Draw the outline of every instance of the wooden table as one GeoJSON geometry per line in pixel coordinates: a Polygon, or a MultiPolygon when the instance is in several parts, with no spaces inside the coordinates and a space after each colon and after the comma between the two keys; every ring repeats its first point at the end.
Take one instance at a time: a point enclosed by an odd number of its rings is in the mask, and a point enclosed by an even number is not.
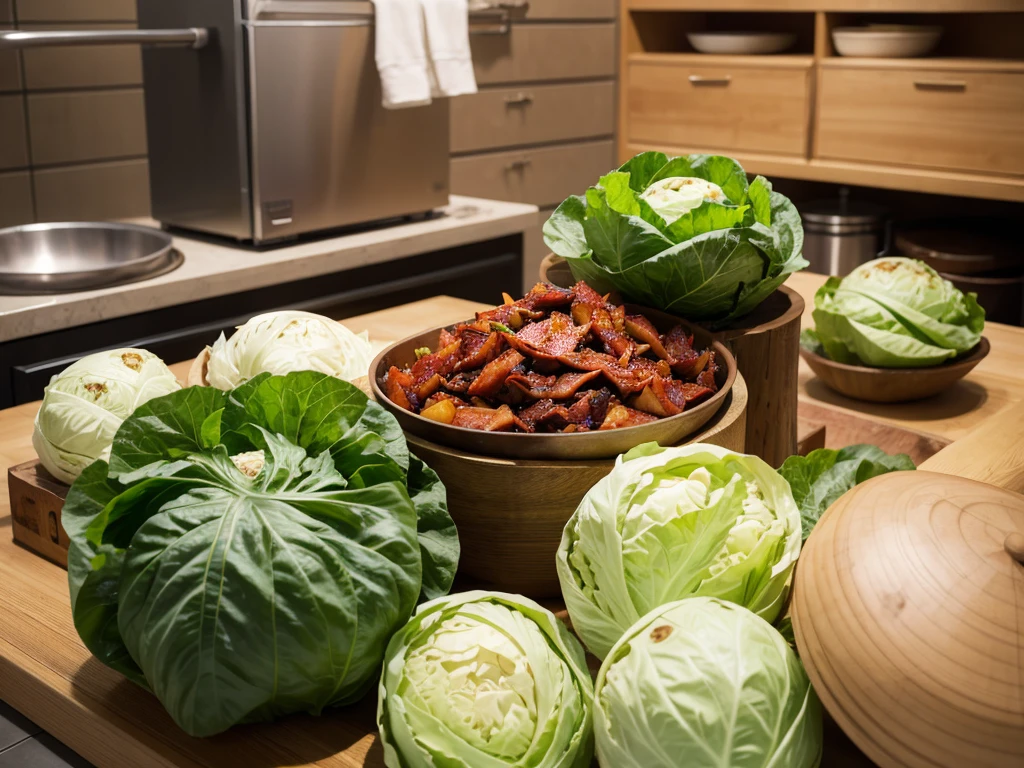
{"type": "MultiPolygon", "coordinates": [[[[156,699],[93,659],[79,640],[72,623],[65,571],[12,543],[6,477],[6,467],[33,458],[30,435],[37,403],[0,411],[0,697],[97,765],[131,768],[157,766],[194,768],[216,766],[266,767],[312,765],[334,768],[383,765],[375,728],[372,701],[315,718],[299,715],[268,725],[239,727],[207,740],[189,738],[176,727],[156,699]]],[[[800,398],[840,410],[869,411],[873,417],[954,438],[965,436],[987,416],[994,414],[1020,419],[1021,410],[1005,411],[1013,402],[1024,401],[1024,331],[991,325],[986,332],[993,344],[992,355],[946,397],[919,404],[872,408],[821,393],[802,371],[800,398]]],[[[460,320],[478,308],[473,303],[445,296],[345,320],[354,331],[369,330],[373,342],[389,343],[423,328],[460,320]]],[[[976,450],[976,445],[996,446],[998,435],[978,433],[948,448],[935,458],[956,470],[955,450],[976,450]]],[[[823,278],[800,274],[790,281],[811,303],[813,292],[823,278]]],[[[830,751],[830,766],[862,766],[861,759],[830,751]]],[[[1024,464],[1024,457],[1001,456],[1011,476],[1024,464]]],[[[998,432],[1022,428],[1020,423],[996,421],[988,426],[998,432]]],[[[172,367],[184,379],[187,362],[172,367]]]]}

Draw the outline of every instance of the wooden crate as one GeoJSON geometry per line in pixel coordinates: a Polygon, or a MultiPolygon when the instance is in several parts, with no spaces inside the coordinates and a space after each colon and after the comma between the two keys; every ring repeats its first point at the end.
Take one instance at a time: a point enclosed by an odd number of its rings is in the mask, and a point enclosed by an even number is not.
{"type": "Polygon", "coordinates": [[[16,542],[51,561],[66,568],[69,541],[61,523],[61,512],[69,487],[55,480],[42,466],[37,459],[8,468],[8,480],[12,519],[13,538],[16,542]]]}

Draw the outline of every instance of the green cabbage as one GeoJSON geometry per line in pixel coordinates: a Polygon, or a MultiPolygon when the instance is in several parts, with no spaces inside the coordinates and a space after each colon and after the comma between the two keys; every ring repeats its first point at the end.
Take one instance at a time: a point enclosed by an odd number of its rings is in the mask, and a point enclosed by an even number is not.
{"type": "Polygon", "coordinates": [[[823,514],[839,497],[856,485],[873,477],[890,472],[912,470],[916,468],[910,457],[905,454],[889,455],[876,446],[868,444],[855,444],[839,450],[824,448],[815,450],[804,456],[795,455],[787,458],[779,469],[779,474],[787,480],[800,510],[804,541],[808,537],[823,514]]]}
{"type": "Polygon", "coordinates": [[[450,589],[459,554],[457,535],[446,509],[443,486],[432,471],[410,454],[397,421],[355,386],[320,373],[303,372],[280,376],[261,375],[231,392],[198,386],[158,398],[139,407],[118,429],[108,462],[93,462],[70,488],[62,518],[70,540],[68,570],[74,624],[85,644],[99,660],[153,691],[183,730],[199,737],[219,732],[237,723],[263,720],[294,711],[313,711],[359,699],[375,682],[388,638],[407,621],[419,598],[434,598],[450,589]]]}
{"type": "Polygon", "coordinates": [[[749,313],[779,287],[790,274],[809,265],[801,256],[803,233],[800,217],[791,202],[760,176],[748,184],[744,169],[732,159],[720,156],[694,155],[670,159],[661,152],[644,152],[602,178],[582,196],[569,197],[551,214],[543,229],[546,244],[556,254],[566,258],[576,280],[584,280],[600,291],[617,290],[628,299],[691,319],[724,322],[749,313]]]}
{"type": "Polygon", "coordinates": [[[58,480],[70,485],[96,458],[108,458],[112,441],[119,426],[135,408],[151,399],[181,389],[174,375],[161,359],[146,350],[126,348],[100,352],[82,358],[51,379],[34,422],[33,446],[43,466],[58,480]]]}
{"type": "Polygon", "coordinates": [[[845,278],[832,277],[816,292],[814,312],[815,333],[803,336],[804,345],[813,348],[819,342],[829,358],[842,363],[901,368],[935,366],[971,349],[980,341],[985,315],[974,293],[964,294],[923,262],[901,257],[884,257],[861,265],[845,278]]]}
{"type": "Polygon", "coordinates": [[[787,482],[758,457],[735,453],[712,445],[697,444],[665,449],[650,442],[620,457],[613,471],[588,492],[565,527],[557,556],[558,577],[573,627],[591,653],[602,659],[620,636],[644,614],[668,602],[695,595],[719,597],[747,607],[770,622],[776,619],[788,593],[789,579],[801,547],[801,517],[787,482]]]}
{"type": "Polygon", "coordinates": [[[710,598],[690,598],[659,607],[636,622],[616,644],[600,669],[595,686],[595,732],[599,764],[616,768],[721,768],[816,768],[821,762],[823,743],[821,705],[798,658],[779,632],[753,613],[741,607],[710,598]]]}
{"type": "Polygon", "coordinates": [[[391,768],[502,768],[516,766],[539,768],[588,768],[593,752],[591,709],[593,689],[582,648],[563,624],[549,611],[525,597],[501,593],[469,592],[437,599],[420,607],[415,617],[389,643],[379,688],[377,720],[384,748],[385,764],[391,768]]]}
{"type": "Polygon", "coordinates": [[[372,356],[372,348],[366,332],[357,335],[343,325],[330,318],[303,311],[279,311],[259,315],[250,319],[227,340],[222,333],[209,351],[207,370],[208,384],[227,391],[262,373],[283,374],[305,370],[316,371],[350,381],[367,375],[372,356]]]}

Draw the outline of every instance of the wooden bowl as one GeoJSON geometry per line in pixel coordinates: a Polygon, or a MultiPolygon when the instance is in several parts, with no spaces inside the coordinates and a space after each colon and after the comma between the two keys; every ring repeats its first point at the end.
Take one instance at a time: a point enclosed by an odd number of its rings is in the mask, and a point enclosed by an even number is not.
{"type": "Polygon", "coordinates": [[[920,470],[883,475],[857,486],[829,508],[803,547],[795,574],[791,613],[800,658],[823,705],[857,746],[882,768],[905,766],[936,768],[1007,768],[1024,765],[1024,513],[1024,496],[973,480],[920,470]]]}
{"type": "Polygon", "coordinates": [[[932,396],[946,390],[972,370],[990,351],[989,341],[983,336],[979,343],[965,354],[941,365],[925,368],[876,368],[839,363],[801,346],[800,353],[817,377],[834,390],[853,399],[882,403],[904,402],[918,400],[932,396]]]}
{"type": "Polygon", "coordinates": [[[712,348],[720,368],[715,376],[719,390],[707,400],[679,414],[637,426],[602,431],[542,434],[491,432],[454,426],[430,420],[396,405],[385,394],[385,377],[391,366],[402,368],[416,362],[415,350],[423,347],[436,348],[440,331],[447,326],[416,334],[388,347],[377,356],[370,367],[372,396],[396,417],[405,432],[431,442],[471,453],[511,459],[553,460],[585,460],[613,458],[642,443],[657,442],[662,445],[675,445],[704,426],[722,406],[736,378],[737,370],[734,357],[722,343],[713,341],[707,332],[664,313],[627,304],[628,311],[646,315],[660,332],[679,324],[694,334],[695,348],[712,348]]]}
{"type": "MultiPolygon", "coordinates": [[[[208,366],[210,354],[210,348],[206,347],[192,362],[186,378],[186,386],[209,386],[208,379],[208,366]]],[[[366,394],[372,396],[367,377],[360,377],[351,382],[361,389],[366,394]]]]}
{"type": "MultiPolygon", "coordinates": [[[[406,434],[410,450],[435,470],[446,486],[449,513],[457,526],[461,545],[459,577],[464,585],[524,594],[538,600],[561,595],[554,561],[564,526],[587,491],[613,468],[615,460],[573,461],[536,461],[487,457],[430,442],[412,434],[406,434]]],[[[689,441],[714,444],[743,453],[747,402],[747,388],[742,376],[738,376],[720,411],[689,441]]]]}

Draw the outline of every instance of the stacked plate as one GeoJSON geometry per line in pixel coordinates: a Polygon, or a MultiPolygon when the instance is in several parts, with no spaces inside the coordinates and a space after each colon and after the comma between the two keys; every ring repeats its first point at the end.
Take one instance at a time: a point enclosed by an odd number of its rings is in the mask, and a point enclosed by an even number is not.
{"type": "Polygon", "coordinates": [[[861,27],[838,27],[833,30],[832,35],[835,48],[839,55],[853,57],[892,58],[908,58],[924,56],[934,50],[942,35],[942,28],[935,26],[909,25],[889,25],[874,24],[861,27]]]}
{"type": "Polygon", "coordinates": [[[742,55],[753,55],[778,53],[792,47],[797,35],[790,33],[733,31],[717,31],[713,32],[688,33],[687,37],[691,45],[699,52],[709,54],[742,55]]]}

